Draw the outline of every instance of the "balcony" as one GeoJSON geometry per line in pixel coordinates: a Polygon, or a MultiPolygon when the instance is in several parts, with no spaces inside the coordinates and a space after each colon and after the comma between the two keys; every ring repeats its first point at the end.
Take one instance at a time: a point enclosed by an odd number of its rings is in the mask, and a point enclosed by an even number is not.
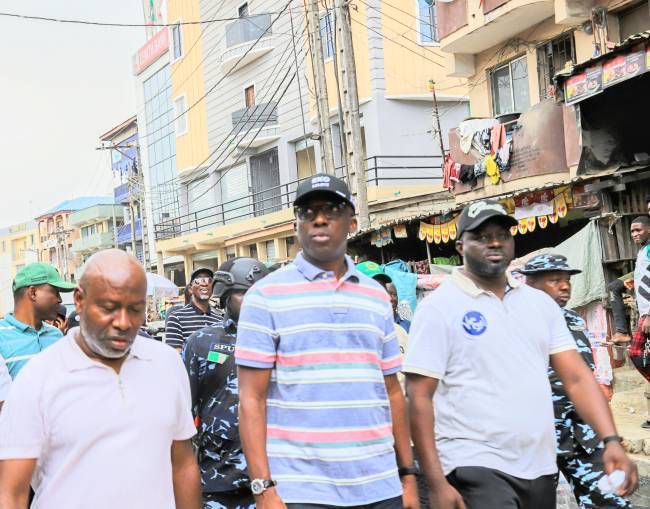
{"type": "Polygon", "coordinates": [[[231,113],[232,125],[235,130],[235,136],[240,137],[239,144],[248,147],[257,147],[263,145],[280,138],[280,130],[278,125],[277,102],[271,102],[269,103],[261,103],[248,108],[241,109],[231,113]]]}
{"type": "Polygon", "coordinates": [[[262,14],[253,16],[243,17],[226,25],[226,48],[221,58],[221,70],[225,73],[230,72],[237,64],[238,70],[273,50],[276,44],[272,34],[271,24],[272,20],[271,14],[262,14]]]}
{"type": "Polygon", "coordinates": [[[74,240],[72,246],[72,251],[78,253],[89,254],[104,249],[110,248],[114,246],[114,236],[112,232],[105,232],[84,237],[74,240]]]}
{"type": "MultiPolygon", "coordinates": [[[[292,208],[296,190],[301,180],[297,180],[247,194],[239,198],[180,216],[155,225],[155,237],[157,241],[169,240],[184,235],[209,230],[248,219],[281,212],[292,208]]],[[[407,190],[420,193],[425,192],[440,183],[442,179],[441,156],[374,156],[366,159],[366,179],[369,190],[373,189],[372,193],[378,201],[407,195],[407,190]]],[[[346,180],[344,168],[337,168],[337,176],[346,180]]]]}
{"type": "MultiPolygon", "coordinates": [[[[130,244],[132,242],[131,223],[126,223],[118,228],[118,245],[130,244]]],[[[135,232],[136,242],[142,239],[141,219],[137,219],[136,222],[135,232]]]]}
{"type": "Polygon", "coordinates": [[[76,227],[81,227],[102,222],[102,221],[112,219],[114,217],[117,219],[123,219],[124,214],[123,213],[122,207],[110,205],[95,205],[70,214],[68,221],[68,225],[76,227]]]}
{"type": "Polygon", "coordinates": [[[518,34],[554,15],[554,0],[453,0],[447,3],[438,3],[438,19],[441,42],[441,49],[446,52],[463,55],[474,55],[508,40],[518,34]]]}

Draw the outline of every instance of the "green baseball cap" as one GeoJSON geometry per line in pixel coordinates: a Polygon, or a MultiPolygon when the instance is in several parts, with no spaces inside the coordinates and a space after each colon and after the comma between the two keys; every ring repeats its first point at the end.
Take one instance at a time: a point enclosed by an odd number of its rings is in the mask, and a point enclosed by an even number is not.
{"type": "Polygon", "coordinates": [[[76,285],[65,281],[58,272],[56,268],[46,263],[38,262],[28,264],[17,273],[13,283],[13,291],[26,287],[39,285],[48,284],[64,292],[69,292],[75,289],[76,285]]]}
{"type": "Polygon", "coordinates": [[[370,261],[365,261],[356,265],[356,269],[360,272],[369,277],[377,280],[383,283],[389,283],[393,281],[385,272],[380,265],[374,262],[370,261]]]}

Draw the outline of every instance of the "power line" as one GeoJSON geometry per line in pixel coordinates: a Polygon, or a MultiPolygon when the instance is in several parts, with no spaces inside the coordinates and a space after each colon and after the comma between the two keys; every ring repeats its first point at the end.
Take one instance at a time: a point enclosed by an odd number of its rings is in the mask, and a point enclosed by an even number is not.
{"type": "Polygon", "coordinates": [[[34,21],[53,22],[65,24],[89,25],[91,26],[128,28],[139,27],[169,27],[183,25],[204,25],[218,22],[239,20],[242,17],[217,18],[206,20],[190,21],[173,23],[155,24],[142,24],[107,22],[89,20],[71,19],[48,17],[31,15],[27,15],[16,13],[0,12],[0,17],[6,17],[34,21]]]}
{"type": "MultiPolygon", "coordinates": [[[[370,5],[364,0],[359,0],[369,8],[394,21],[399,24],[416,33],[423,36],[427,35],[412,27],[389,15],[384,11],[370,5]]],[[[438,56],[432,48],[428,47],[424,47],[420,45],[417,41],[414,41],[393,29],[389,29],[397,35],[416,45],[422,49],[425,50],[433,55],[438,56]]],[[[384,29],[388,28],[383,25],[382,26],[383,30],[384,29]]],[[[400,11],[405,13],[407,11],[400,11]]],[[[390,4],[386,4],[384,1],[384,4],[388,5],[390,4]]]]}
{"type": "Polygon", "coordinates": [[[244,59],[255,47],[268,32],[286,10],[293,0],[288,0],[288,1],[280,12],[276,16],[269,25],[251,45],[247,49],[234,64],[211,88],[184,111],[179,114],[166,124],[147,134],[145,136],[139,137],[140,140],[151,137],[155,133],[175,123],[178,119],[182,117],[190,111],[206,98],[209,94],[215,90],[218,85],[237,69],[237,67],[244,59]]]}
{"type": "MultiPolygon", "coordinates": [[[[241,132],[240,126],[244,120],[243,115],[214,150],[200,163],[193,169],[188,171],[190,174],[198,170],[202,170],[189,181],[183,183],[186,187],[195,182],[202,181],[210,172],[210,168],[216,164],[218,165],[224,162],[217,163],[229,146],[241,132]],[[223,151],[206,167],[202,169],[200,168],[215,155],[225,144],[227,144],[223,151]]],[[[282,59],[294,41],[290,40],[268,75],[267,79],[262,86],[262,89],[267,89],[268,82],[274,83],[277,76],[275,72],[278,67],[281,63],[290,62],[282,59]]],[[[171,181],[160,184],[161,185],[172,186],[181,180],[177,177],[171,181]]],[[[305,36],[306,26],[302,31],[299,37],[301,39],[305,36]]],[[[176,192],[173,187],[166,192],[169,194],[176,192]]],[[[299,107],[295,107],[288,111],[295,111],[299,107]]],[[[244,134],[243,138],[252,130],[252,126],[248,132],[244,134]]],[[[261,118],[264,112],[261,112],[257,118],[261,118]]],[[[270,92],[268,92],[263,99],[267,97],[270,92]]],[[[273,99],[277,90],[272,97],[273,99]]]]}
{"type": "MultiPolygon", "coordinates": [[[[268,121],[268,119],[262,123],[244,149],[243,149],[229,168],[222,172],[218,179],[202,193],[198,196],[193,198],[195,202],[199,200],[208,193],[216,188],[216,187],[231,169],[235,168],[241,158],[252,144],[268,121]]],[[[292,76],[289,80],[278,100],[280,102],[288,90],[293,80],[299,74],[299,70],[297,67],[292,76]]],[[[287,78],[291,70],[291,66],[289,66],[288,71],[282,79],[282,83],[287,78]]],[[[255,124],[251,124],[251,126],[243,137],[244,139],[252,130],[255,124]]],[[[226,157],[227,158],[239,145],[237,144],[226,157]]],[[[278,87],[272,96],[274,97],[280,89],[280,87],[278,87]]]]}
{"type": "MultiPolygon", "coordinates": [[[[423,55],[387,36],[377,31],[353,17],[351,19],[358,24],[365,27],[365,28],[386,39],[414,54],[440,67],[444,67],[444,65],[423,55]]],[[[412,41],[410,41],[414,44],[418,44],[412,41]]]]}
{"type": "MultiPolygon", "coordinates": [[[[215,162],[211,163],[206,167],[202,169],[201,168],[204,164],[211,159],[229,138],[232,134],[236,137],[239,133],[240,124],[245,120],[243,115],[232,128],[222,141],[205,159],[189,172],[190,174],[200,169],[201,169],[200,173],[184,185],[189,185],[196,181],[203,179],[209,172],[211,167],[215,162]]],[[[267,90],[267,86],[272,78],[274,84],[276,75],[275,72],[282,61],[283,64],[283,58],[294,41],[290,40],[268,75],[261,88],[263,90],[267,90]]],[[[306,28],[303,28],[300,39],[304,36],[306,28]]],[[[267,98],[265,95],[263,99],[267,98]]]]}

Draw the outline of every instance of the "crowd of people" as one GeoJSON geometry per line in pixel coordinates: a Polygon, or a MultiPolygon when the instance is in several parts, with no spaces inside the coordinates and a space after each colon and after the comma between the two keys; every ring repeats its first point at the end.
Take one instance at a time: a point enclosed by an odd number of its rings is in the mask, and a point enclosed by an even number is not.
{"type": "MultiPolygon", "coordinates": [[[[228,260],[215,271],[200,267],[190,276],[186,304],[168,313],[165,344],[141,336],[146,306],[146,274],[135,258],[119,250],[104,250],[89,258],[77,286],[63,281],[56,270],[43,262],[26,266],[14,280],[15,309],[0,321],[0,503],[2,509],[106,508],[210,509],[354,507],[368,509],[417,508],[424,504],[436,509],[554,509],[559,470],[572,485],[580,508],[631,508],[628,498],[638,486],[637,468],[624,452],[607,401],[594,378],[592,353],[584,321],[566,306],[571,294],[571,276],[581,271],[559,255],[541,255],[527,261],[524,285],[506,270],[514,257],[514,239],[509,230],[515,222],[498,202],[482,201],[466,206],[459,219],[456,247],[465,263],[417,306],[412,323],[400,316],[395,287],[380,266],[369,261],[357,266],[346,253],[348,236],[357,230],[354,202],[345,182],[322,173],[300,183],[294,205],[297,237],[302,250],[291,263],[273,272],[253,257],[228,260]],[[74,291],[75,315],[63,320],[60,293],[74,291]]],[[[650,322],[644,312],[630,349],[633,361],[646,374],[650,322]]],[[[648,257],[635,276],[636,293],[650,301],[650,263],[648,257]]],[[[650,218],[634,219],[631,233],[645,254],[650,232],[650,218]]]]}

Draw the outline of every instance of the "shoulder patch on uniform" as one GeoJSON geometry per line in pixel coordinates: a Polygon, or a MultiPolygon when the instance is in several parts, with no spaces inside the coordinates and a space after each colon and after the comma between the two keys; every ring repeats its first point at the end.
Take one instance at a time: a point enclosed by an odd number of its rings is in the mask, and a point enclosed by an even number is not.
{"type": "Polygon", "coordinates": [[[207,360],[210,362],[219,363],[217,364],[222,364],[231,356],[220,352],[213,351],[208,352],[207,360]]]}

